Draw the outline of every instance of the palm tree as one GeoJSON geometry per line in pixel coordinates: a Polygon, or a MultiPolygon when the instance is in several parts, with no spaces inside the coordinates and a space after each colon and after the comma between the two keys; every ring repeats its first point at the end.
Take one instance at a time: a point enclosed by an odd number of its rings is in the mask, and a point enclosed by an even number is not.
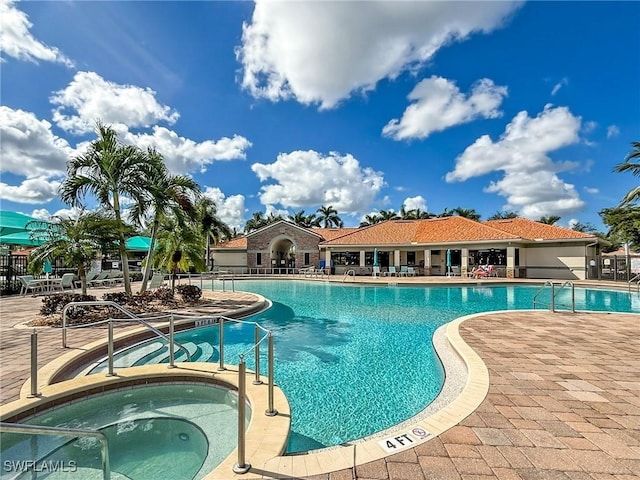
{"type": "MultiPolygon", "coordinates": [[[[619,164],[614,168],[614,172],[620,172],[631,171],[633,175],[640,176],[640,142],[635,141],[631,143],[632,147],[632,151],[626,156],[624,163],[619,164]]],[[[624,206],[634,202],[640,198],[640,186],[636,186],[629,191],[621,201],[620,206],[624,206]]]]}
{"type": "Polygon", "coordinates": [[[252,217],[245,223],[245,233],[249,233],[253,231],[257,230],[265,226],[267,221],[264,215],[264,212],[258,211],[253,213],[252,217]]]}
{"type": "Polygon", "coordinates": [[[173,215],[181,226],[185,221],[196,219],[196,210],[194,206],[194,198],[197,198],[200,192],[200,187],[194,180],[188,177],[179,175],[175,176],[170,174],[161,155],[155,149],[149,148],[146,154],[150,165],[155,166],[147,180],[147,191],[143,203],[136,203],[132,210],[132,216],[139,224],[148,210],[152,211],[151,237],[150,244],[146,259],[142,283],[140,289],[140,294],[146,290],[153,262],[154,249],[161,220],[168,215],[173,215]]]}
{"type": "Polygon", "coordinates": [[[121,226],[118,230],[118,246],[122,264],[125,292],[131,296],[128,260],[125,244],[124,224],[121,213],[121,196],[132,198],[134,204],[143,202],[146,194],[144,187],[148,184],[147,180],[156,166],[150,164],[147,157],[139,148],[122,144],[113,128],[98,121],[96,131],[98,137],[83,154],[77,156],[69,161],[67,167],[67,177],[60,187],[61,200],[72,206],[82,206],[82,199],[89,193],[93,194],[98,200],[103,208],[113,212],[116,220],[121,226]]]}
{"type": "Polygon", "coordinates": [[[365,215],[364,220],[360,222],[360,227],[364,227],[376,224],[382,221],[382,217],[380,215],[376,214],[369,214],[365,215]]]}
{"type": "Polygon", "coordinates": [[[64,260],[65,265],[77,267],[81,283],[82,294],[87,295],[87,285],[86,274],[90,267],[91,261],[110,244],[119,239],[120,223],[115,220],[114,216],[101,212],[94,212],[88,213],[84,211],[75,219],[52,216],[52,222],[43,226],[43,222],[37,222],[39,226],[35,226],[31,231],[31,237],[45,242],[33,250],[29,258],[29,268],[33,271],[41,271],[43,263],[48,260],[59,258],[64,260]]]}
{"type": "Polygon", "coordinates": [[[459,207],[457,207],[452,210],[453,214],[463,217],[476,221],[480,221],[481,215],[477,213],[475,209],[467,209],[459,207]]]}
{"type": "Polygon", "coordinates": [[[499,211],[494,214],[488,218],[489,221],[494,220],[508,219],[517,218],[518,216],[519,215],[515,212],[511,211],[507,212],[499,211]]]}
{"type": "Polygon", "coordinates": [[[209,264],[210,254],[210,247],[212,239],[214,245],[224,240],[228,240],[238,235],[234,228],[233,232],[229,226],[218,217],[217,212],[217,207],[214,201],[206,196],[202,196],[198,201],[196,205],[196,210],[198,213],[198,218],[201,228],[201,233],[205,236],[206,242],[205,257],[207,265],[209,264]]]}
{"type": "Polygon", "coordinates": [[[540,223],[551,225],[553,225],[560,220],[561,216],[552,215],[548,215],[550,216],[545,216],[541,217],[538,221],[540,223]]]}
{"type": "Polygon", "coordinates": [[[198,271],[204,271],[206,267],[202,253],[204,245],[204,240],[199,228],[194,222],[185,222],[180,224],[175,217],[164,217],[161,221],[158,231],[158,238],[156,252],[153,258],[153,268],[162,268],[171,273],[171,290],[175,290],[175,280],[179,270],[186,271],[192,266],[198,271]]]}
{"type": "Polygon", "coordinates": [[[330,228],[333,226],[339,228],[343,228],[344,225],[342,220],[338,215],[338,211],[332,206],[323,206],[319,207],[316,212],[320,214],[319,216],[320,224],[325,228],[330,228]]]}
{"type": "Polygon", "coordinates": [[[395,220],[400,219],[399,215],[392,210],[386,211],[388,210],[380,210],[379,215],[381,217],[381,221],[391,220],[395,220]]]}
{"type": "Polygon", "coordinates": [[[293,215],[289,215],[288,219],[297,225],[305,228],[309,228],[316,227],[320,225],[321,219],[316,217],[314,213],[307,215],[306,216],[304,210],[300,210],[293,215]]]}

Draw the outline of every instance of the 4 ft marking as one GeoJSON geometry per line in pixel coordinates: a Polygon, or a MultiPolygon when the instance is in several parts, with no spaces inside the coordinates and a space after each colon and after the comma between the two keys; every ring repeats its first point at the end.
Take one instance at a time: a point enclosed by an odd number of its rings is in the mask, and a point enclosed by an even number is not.
{"type": "Polygon", "coordinates": [[[427,438],[431,436],[431,434],[420,428],[415,428],[411,431],[381,440],[377,443],[387,452],[393,452],[413,446],[418,440],[427,438]]]}

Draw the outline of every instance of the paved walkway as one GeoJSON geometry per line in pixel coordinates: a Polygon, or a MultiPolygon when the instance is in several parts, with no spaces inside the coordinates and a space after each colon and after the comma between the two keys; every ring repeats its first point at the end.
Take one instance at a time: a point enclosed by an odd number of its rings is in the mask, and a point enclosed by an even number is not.
{"type": "MultiPolygon", "coordinates": [[[[461,327],[462,336],[478,353],[488,366],[490,377],[489,393],[479,408],[459,425],[418,447],[359,467],[311,477],[315,480],[389,479],[394,480],[448,479],[553,480],[627,480],[640,478],[640,315],[606,314],[556,314],[540,311],[484,314],[467,321],[461,327]]],[[[0,395],[2,403],[18,398],[19,389],[29,376],[29,330],[12,328],[15,324],[25,321],[39,309],[40,299],[31,297],[0,299],[0,395]]],[[[39,335],[40,364],[44,365],[62,353],[59,329],[42,329],[39,335]]],[[[72,346],[79,346],[105,336],[104,330],[92,329],[75,330],[69,340],[72,346]]],[[[250,303],[252,295],[215,292],[221,308],[232,309],[235,302],[250,303]]]]}

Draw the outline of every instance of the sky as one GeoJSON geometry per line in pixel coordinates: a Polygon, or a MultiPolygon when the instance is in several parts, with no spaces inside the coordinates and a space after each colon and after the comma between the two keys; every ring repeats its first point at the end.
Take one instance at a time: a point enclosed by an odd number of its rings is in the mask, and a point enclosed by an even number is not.
{"type": "MultiPolygon", "coordinates": [[[[196,1],[39,1],[17,2],[0,0],[0,208],[47,219],[48,215],[74,213],[58,197],[58,188],[65,177],[66,161],[81,153],[93,139],[97,120],[113,126],[122,142],[159,150],[172,174],[190,175],[217,204],[220,218],[240,231],[255,211],[293,216],[297,212],[313,213],[322,205],[333,205],[347,226],[357,226],[364,216],[382,210],[419,209],[435,214],[458,207],[476,210],[485,219],[504,210],[535,220],[552,214],[562,217],[558,225],[590,224],[606,232],[598,211],[615,206],[638,181],[631,173],[613,173],[640,137],[640,2],[322,1],[196,1]]],[[[95,207],[95,199],[87,198],[87,208],[95,207]]]]}

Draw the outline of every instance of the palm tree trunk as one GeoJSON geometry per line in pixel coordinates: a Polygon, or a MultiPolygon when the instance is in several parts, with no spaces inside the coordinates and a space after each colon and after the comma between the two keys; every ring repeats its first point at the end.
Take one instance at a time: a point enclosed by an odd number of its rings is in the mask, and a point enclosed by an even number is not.
{"type": "MultiPolygon", "coordinates": [[[[119,235],[119,250],[121,259],[124,282],[125,293],[130,296],[132,292],[131,289],[131,284],[129,274],[128,258],[126,250],[126,240],[124,236],[124,232],[120,228],[119,235]]],[[[119,197],[117,191],[113,191],[113,199],[115,216],[118,223],[122,225],[119,202],[119,197]]]]}
{"type": "Polygon", "coordinates": [[[155,216],[152,228],[152,233],[151,237],[149,250],[147,254],[146,262],[143,277],[142,284],[140,288],[140,294],[146,291],[147,286],[150,272],[151,272],[154,252],[154,246],[156,241],[157,233],[159,226],[159,217],[155,216]]]}
{"type": "Polygon", "coordinates": [[[84,264],[80,263],[78,266],[78,274],[80,278],[81,283],[82,295],[85,296],[87,295],[87,286],[86,271],[84,267],[84,264]]]}

